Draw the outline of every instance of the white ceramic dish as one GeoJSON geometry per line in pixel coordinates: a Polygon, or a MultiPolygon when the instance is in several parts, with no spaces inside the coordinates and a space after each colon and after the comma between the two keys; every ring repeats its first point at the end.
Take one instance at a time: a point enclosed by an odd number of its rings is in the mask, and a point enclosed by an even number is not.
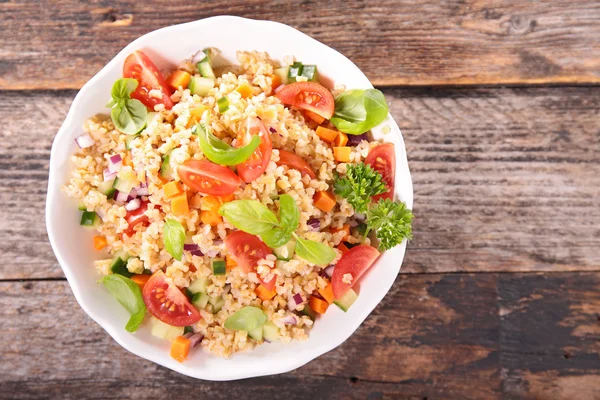
{"type": "MultiPolygon", "coordinates": [[[[318,65],[319,72],[350,88],[372,88],[369,80],[350,60],[331,48],[286,25],[268,21],[260,21],[228,16],[221,16],[164,28],[144,35],[126,47],[85,85],[76,96],[65,120],[52,145],[46,215],[47,230],[52,247],[78,302],[87,314],[99,324],[124,348],[139,356],[188,376],[208,380],[231,380],[286,372],[299,367],[340,345],[355,331],[388,292],[398,274],[405,251],[406,242],[385,253],[361,280],[359,298],[346,314],[334,306],[316,322],[307,341],[294,341],[288,344],[276,343],[261,345],[251,352],[234,354],[230,359],[224,359],[203,351],[193,351],[186,362],[179,363],[169,357],[169,342],[151,336],[146,322],[134,335],[124,329],[128,316],[126,312],[97,281],[99,277],[92,264],[97,254],[92,247],[91,232],[79,226],[79,214],[73,201],[60,191],[60,187],[67,182],[71,166],[70,157],[76,150],[73,138],[81,134],[83,120],[97,113],[109,113],[105,107],[113,82],[120,77],[124,58],[134,50],[143,49],[161,69],[193,55],[199,49],[211,46],[220,49],[224,58],[235,64],[235,50],[254,50],[267,51],[273,59],[282,60],[288,54],[305,63],[318,65]]],[[[387,120],[374,130],[375,137],[382,137],[381,128],[387,125],[392,129],[384,139],[395,144],[397,163],[395,189],[396,197],[412,208],[413,189],[400,129],[389,114],[387,120]]]]}

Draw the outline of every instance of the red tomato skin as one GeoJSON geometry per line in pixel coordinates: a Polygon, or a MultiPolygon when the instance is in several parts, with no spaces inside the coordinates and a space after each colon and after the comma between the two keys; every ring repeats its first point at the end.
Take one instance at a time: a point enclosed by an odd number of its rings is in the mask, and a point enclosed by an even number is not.
{"type": "Polygon", "coordinates": [[[272,144],[269,131],[259,119],[255,117],[249,117],[242,128],[244,130],[243,134],[239,134],[236,146],[240,147],[249,142],[251,136],[258,134],[261,138],[261,143],[250,158],[236,167],[238,174],[243,181],[250,183],[264,173],[270,161],[272,152],[272,144]],[[249,135],[245,135],[247,127],[249,127],[249,135]]]}
{"type": "Polygon", "coordinates": [[[329,90],[323,86],[315,82],[295,82],[286,85],[277,92],[276,96],[283,103],[303,110],[307,110],[315,113],[328,120],[333,116],[335,105],[335,101],[333,96],[329,90]],[[310,99],[310,103],[306,100],[310,99]]]}
{"type": "Polygon", "coordinates": [[[142,293],[144,302],[149,312],[155,317],[165,323],[174,326],[187,326],[192,325],[199,321],[201,317],[199,313],[196,309],[174,283],[170,281],[162,271],[158,269],[151,277],[145,285],[142,293]]]}
{"type": "Polygon", "coordinates": [[[137,50],[129,55],[126,59],[123,66],[123,76],[126,78],[132,78],[138,80],[138,85],[134,92],[132,92],[131,97],[138,100],[154,111],[154,106],[158,104],[164,104],[166,110],[170,110],[174,104],[170,98],[172,91],[168,86],[165,79],[156,66],[143,51],[137,50]],[[157,89],[162,92],[162,96],[158,98],[150,96],[150,90],[157,89]]]}
{"type": "Polygon", "coordinates": [[[380,199],[388,199],[393,200],[394,194],[395,172],[396,167],[395,148],[393,143],[385,143],[371,149],[364,163],[369,165],[376,171],[382,174],[383,179],[389,191],[372,197],[375,203],[380,199]]]}
{"type": "Polygon", "coordinates": [[[288,166],[288,168],[296,169],[302,173],[307,175],[313,179],[316,179],[316,175],[308,163],[304,159],[297,155],[293,153],[283,150],[279,150],[279,161],[275,162],[279,166],[283,165],[288,166]]]}
{"type": "Polygon", "coordinates": [[[137,209],[132,211],[128,211],[125,218],[128,223],[128,228],[122,233],[128,236],[132,236],[135,232],[134,227],[140,224],[146,226],[149,221],[148,217],[144,214],[147,210],[149,201],[142,201],[140,207],[137,209]]]}
{"type": "Polygon", "coordinates": [[[258,237],[242,231],[236,231],[229,234],[226,238],[224,242],[229,253],[231,254],[238,265],[245,273],[255,272],[258,261],[263,258],[272,253],[268,246],[258,237]]]}
{"type": "Polygon", "coordinates": [[[205,160],[199,160],[191,159],[186,161],[178,167],[177,171],[180,178],[186,185],[195,191],[204,194],[220,196],[224,196],[232,194],[241,186],[242,180],[232,171],[228,168],[205,160]]]}
{"type": "Polygon", "coordinates": [[[335,266],[331,280],[334,297],[337,299],[341,298],[359,279],[371,266],[381,253],[378,250],[368,245],[363,244],[352,248],[343,254],[341,258],[335,266]],[[350,284],[343,283],[343,276],[348,273],[354,276],[350,284]]]}

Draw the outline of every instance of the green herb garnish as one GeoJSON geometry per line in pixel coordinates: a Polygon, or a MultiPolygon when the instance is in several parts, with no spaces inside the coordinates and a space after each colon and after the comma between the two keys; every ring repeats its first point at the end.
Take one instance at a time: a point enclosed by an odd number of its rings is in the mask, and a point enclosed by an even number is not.
{"type": "Polygon", "coordinates": [[[226,329],[248,331],[256,329],[263,326],[267,320],[267,315],[259,308],[251,306],[246,306],[236,312],[225,320],[224,326],[226,329]]]}
{"type": "Polygon", "coordinates": [[[413,215],[403,202],[397,202],[387,199],[380,199],[379,202],[372,206],[367,212],[367,231],[365,235],[371,230],[376,230],[376,236],[380,242],[379,247],[382,250],[387,250],[401,243],[405,238],[412,239],[412,223],[413,215]]]}
{"type": "Polygon", "coordinates": [[[183,252],[183,248],[186,237],[185,230],[180,222],[176,220],[172,219],[166,219],[163,229],[163,242],[165,247],[171,256],[176,260],[181,261],[183,252]]]}
{"type": "Polygon", "coordinates": [[[261,140],[257,134],[253,136],[248,145],[238,148],[233,147],[219,139],[211,133],[208,127],[204,124],[197,124],[192,132],[198,135],[200,148],[206,157],[211,161],[218,164],[230,166],[237,165],[247,160],[253,153],[260,144],[261,140]]]}
{"type": "Polygon", "coordinates": [[[116,128],[121,132],[132,135],[139,133],[146,125],[148,111],[145,105],[138,100],[130,97],[131,93],[137,88],[138,84],[137,80],[130,78],[121,78],[114,82],[111,92],[111,100],[106,106],[111,108],[111,118],[116,128]]]}
{"type": "Polygon", "coordinates": [[[387,189],[380,173],[376,171],[370,166],[363,163],[357,164],[349,164],[347,168],[347,172],[344,177],[335,181],[334,186],[335,193],[347,199],[349,203],[353,206],[355,212],[362,213],[366,212],[372,196],[385,193],[387,189]]]}
{"type": "Polygon", "coordinates": [[[384,121],[388,113],[388,107],[384,96],[382,92],[376,89],[372,89],[362,90],[356,89],[346,91],[338,95],[335,100],[335,109],[334,114],[330,121],[336,128],[345,133],[354,135],[358,135],[366,132],[384,121]]]}
{"type": "Polygon", "coordinates": [[[296,235],[294,235],[297,241],[295,251],[298,256],[316,265],[328,265],[336,256],[336,252],[332,248],[325,244],[300,238],[296,235]]]}
{"type": "Polygon", "coordinates": [[[266,233],[280,224],[275,214],[264,205],[258,201],[254,200],[237,200],[225,203],[220,207],[219,212],[224,217],[233,225],[237,228],[250,234],[259,235],[266,233]]]}
{"type": "Polygon", "coordinates": [[[103,277],[101,281],[114,298],[131,314],[131,316],[125,328],[130,332],[135,332],[143,321],[145,315],[146,309],[142,296],[140,287],[130,279],[121,275],[112,274],[103,277]]]}

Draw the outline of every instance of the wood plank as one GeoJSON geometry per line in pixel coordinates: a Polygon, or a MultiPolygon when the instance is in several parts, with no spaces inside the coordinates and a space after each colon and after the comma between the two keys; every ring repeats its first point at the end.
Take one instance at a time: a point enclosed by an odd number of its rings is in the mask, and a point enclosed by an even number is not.
{"type": "Polygon", "coordinates": [[[315,2],[311,1],[280,2],[276,7],[267,2],[226,1],[222,0],[200,3],[177,0],[167,2],[122,0],[111,2],[110,6],[101,1],[81,2],[72,0],[38,1],[0,2],[0,32],[0,89],[75,89],[80,87],[128,43],[147,32],[169,25],[192,21],[219,14],[227,14],[282,22],[297,28],[345,54],[359,66],[376,85],[448,85],[499,84],[600,83],[600,3],[582,0],[564,1],[525,2],[514,0],[492,3],[475,0],[444,2],[421,0],[413,2],[380,1],[376,2],[346,1],[315,2]]]}
{"type": "MultiPolygon", "coordinates": [[[[410,89],[385,91],[390,107],[404,134],[415,188],[415,239],[410,243],[402,272],[509,271],[599,270],[600,266],[600,231],[600,154],[600,99],[595,88],[538,88],[534,89],[410,89]]],[[[5,123],[0,131],[0,221],[0,279],[63,277],[50,248],[45,231],[44,210],[49,152],[53,137],[66,114],[74,92],[15,93],[7,91],[0,96],[0,117],[5,123]]]]}
{"type": "Polygon", "coordinates": [[[286,387],[286,398],[297,399],[310,397],[355,399],[376,398],[449,398],[482,399],[517,398],[529,399],[550,398],[554,399],[597,398],[600,394],[599,323],[600,297],[597,288],[600,283],[600,273],[555,273],[546,275],[532,274],[417,274],[400,276],[389,294],[353,336],[338,348],[289,374],[231,382],[225,387],[219,383],[198,381],[184,377],[127,353],[80,310],[65,281],[0,282],[0,354],[4,355],[0,368],[0,393],[11,393],[11,398],[25,399],[45,397],[78,398],[124,398],[145,399],[162,398],[173,391],[202,393],[213,399],[237,397],[252,398],[259,394],[277,395],[281,387],[286,387]]]}

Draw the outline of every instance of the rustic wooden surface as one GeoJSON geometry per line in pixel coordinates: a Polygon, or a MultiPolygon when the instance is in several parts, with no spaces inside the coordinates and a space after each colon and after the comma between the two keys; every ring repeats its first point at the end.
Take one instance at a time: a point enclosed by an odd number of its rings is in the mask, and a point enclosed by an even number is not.
{"type": "Polygon", "coordinates": [[[275,7],[264,2],[173,2],[95,1],[84,3],[60,0],[41,4],[34,2],[0,2],[0,342],[0,398],[22,399],[53,398],[167,398],[174,393],[219,399],[264,397],[354,399],[600,399],[600,111],[600,4],[596,2],[486,2],[469,0],[453,2],[282,2],[275,7]],[[357,332],[342,346],[289,374],[226,383],[204,382],[187,378],[125,352],[78,307],[49,246],[43,222],[49,152],[54,138],[78,88],[128,42],[151,29],[213,15],[222,13],[277,20],[298,28],[351,57],[383,91],[404,134],[415,191],[415,239],[410,243],[400,276],[390,292],[357,332]]]}

